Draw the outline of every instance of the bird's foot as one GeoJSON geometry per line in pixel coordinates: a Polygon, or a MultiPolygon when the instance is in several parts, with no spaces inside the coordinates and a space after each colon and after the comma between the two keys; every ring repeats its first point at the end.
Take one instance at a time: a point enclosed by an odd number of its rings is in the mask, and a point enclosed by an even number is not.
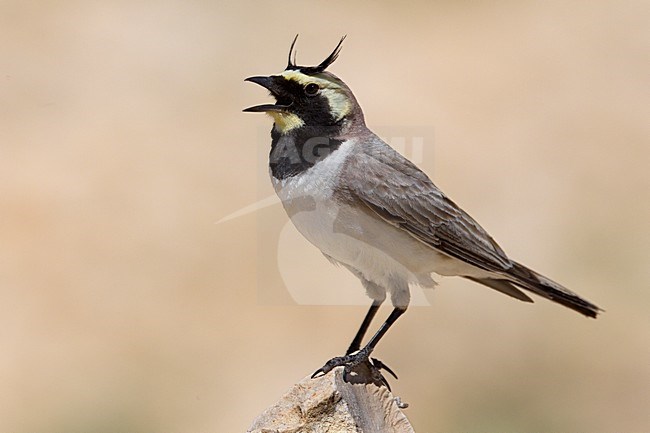
{"type": "Polygon", "coordinates": [[[398,379],[397,375],[388,366],[378,359],[376,358],[371,358],[371,361],[375,368],[379,370],[385,370],[390,374],[396,379],[398,379]]]}
{"type": "Polygon", "coordinates": [[[380,370],[385,370],[397,379],[396,374],[387,366],[381,361],[375,358],[369,358],[370,351],[364,348],[357,352],[343,356],[333,358],[326,362],[324,366],[318,369],[311,377],[314,378],[328,373],[337,367],[344,367],[344,378],[347,379],[351,374],[357,378],[356,382],[373,382],[384,385],[390,390],[390,386],[382,374],[380,370]]]}
{"type": "Polygon", "coordinates": [[[313,373],[311,377],[314,378],[320,375],[324,375],[328,373],[332,370],[337,367],[343,366],[347,372],[362,363],[369,362],[369,354],[367,350],[362,349],[354,353],[338,357],[333,358],[326,362],[323,366],[313,373]]]}

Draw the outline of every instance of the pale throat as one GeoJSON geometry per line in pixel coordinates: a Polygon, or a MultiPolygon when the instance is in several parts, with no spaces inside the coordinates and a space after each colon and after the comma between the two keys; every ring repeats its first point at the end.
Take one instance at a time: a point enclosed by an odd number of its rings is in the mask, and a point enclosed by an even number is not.
{"type": "Polygon", "coordinates": [[[304,121],[298,116],[296,114],[280,112],[271,111],[266,113],[273,118],[276,130],[281,134],[285,134],[294,129],[299,128],[304,125],[304,121]]]}

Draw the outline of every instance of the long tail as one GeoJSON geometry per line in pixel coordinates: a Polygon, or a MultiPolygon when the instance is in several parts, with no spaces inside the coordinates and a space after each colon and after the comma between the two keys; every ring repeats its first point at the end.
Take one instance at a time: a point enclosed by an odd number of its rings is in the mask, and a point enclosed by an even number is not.
{"type": "Polygon", "coordinates": [[[596,318],[599,312],[604,311],[590,302],[582,298],[570,290],[517,262],[513,262],[513,267],[508,273],[509,280],[516,285],[531,292],[560,304],[591,318],[596,318]]]}

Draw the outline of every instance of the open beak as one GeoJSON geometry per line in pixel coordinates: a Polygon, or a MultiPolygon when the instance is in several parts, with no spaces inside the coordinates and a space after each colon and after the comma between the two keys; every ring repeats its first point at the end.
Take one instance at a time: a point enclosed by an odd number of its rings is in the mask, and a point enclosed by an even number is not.
{"type": "Polygon", "coordinates": [[[287,112],[287,109],[292,105],[292,101],[290,98],[281,96],[282,94],[282,90],[277,81],[279,77],[271,76],[266,77],[264,76],[255,76],[244,79],[257,84],[267,89],[277,101],[275,104],[265,104],[249,107],[242,110],[245,112],[268,112],[272,111],[279,112],[287,112]]]}

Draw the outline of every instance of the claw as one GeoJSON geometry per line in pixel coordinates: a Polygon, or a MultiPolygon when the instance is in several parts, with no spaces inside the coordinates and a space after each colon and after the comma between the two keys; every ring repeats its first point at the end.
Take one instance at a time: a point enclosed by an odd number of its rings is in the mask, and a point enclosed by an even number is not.
{"type": "Polygon", "coordinates": [[[345,355],[347,356],[337,357],[333,358],[326,362],[326,364],[311,375],[312,379],[316,377],[320,374],[325,375],[331,371],[335,368],[339,366],[346,366],[351,363],[354,359],[354,355],[345,355]]]}
{"type": "Polygon", "coordinates": [[[389,373],[396,379],[398,379],[398,376],[385,364],[381,361],[375,358],[371,358],[372,362],[372,363],[377,369],[381,369],[385,370],[389,373]]]}
{"type": "Polygon", "coordinates": [[[383,385],[387,387],[390,392],[391,388],[390,385],[382,374],[380,370],[385,370],[397,380],[397,375],[385,364],[381,361],[375,358],[370,358],[368,350],[363,350],[347,355],[333,358],[328,361],[320,368],[313,373],[311,377],[312,379],[326,375],[335,368],[340,366],[344,367],[344,372],[346,375],[351,373],[360,374],[354,370],[358,367],[365,364],[363,370],[369,372],[372,379],[375,383],[383,385]]]}
{"type": "Polygon", "coordinates": [[[392,392],[390,385],[386,379],[381,373],[378,368],[375,371],[378,376],[379,376],[379,380],[388,390],[388,391],[392,392]]]}

